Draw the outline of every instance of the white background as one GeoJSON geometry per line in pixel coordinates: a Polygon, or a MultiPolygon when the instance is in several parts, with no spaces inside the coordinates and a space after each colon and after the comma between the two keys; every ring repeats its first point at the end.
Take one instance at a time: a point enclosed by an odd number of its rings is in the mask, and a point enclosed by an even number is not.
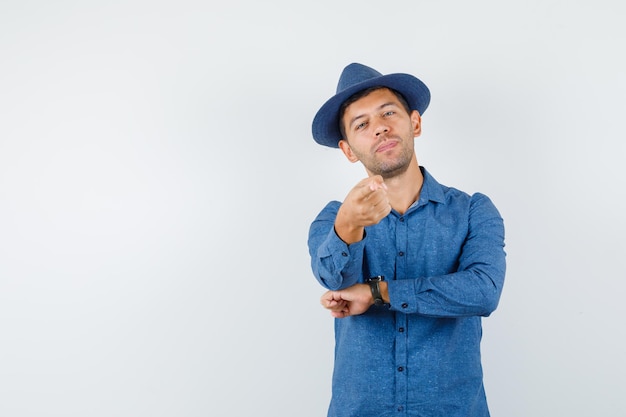
{"type": "Polygon", "coordinates": [[[620,1],[368,1],[90,1],[1,1],[0,6],[0,415],[4,417],[49,416],[324,416],[329,401],[333,343],[331,318],[317,303],[322,290],[310,272],[306,241],[309,223],[329,199],[341,199],[365,171],[333,150],[315,145],[309,130],[314,113],[333,93],[342,68],[357,61],[383,72],[408,72],[421,78],[431,89],[432,101],[423,118],[423,134],[416,143],[417,159],[443,184],[488,194],[500,209],[507,229],[508,275],[499,309],[484,322],[483,357],[487,393],[493,417],[626,416],[624,341],[625,176],[626,28],[620,1]]]}

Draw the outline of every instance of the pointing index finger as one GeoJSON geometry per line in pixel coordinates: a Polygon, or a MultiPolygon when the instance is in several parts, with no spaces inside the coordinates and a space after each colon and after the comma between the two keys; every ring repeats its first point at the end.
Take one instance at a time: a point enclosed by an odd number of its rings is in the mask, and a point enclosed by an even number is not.
{"type": "Polygon", "coordinates": [[[378,175],[367,179],[369,180],[366,183],[367,187],[364,187],[363,197],[364,196],[366,196],[372,192],[382,188],[386,191],[387,187],[382,178],[380,175],[378,175]]]}

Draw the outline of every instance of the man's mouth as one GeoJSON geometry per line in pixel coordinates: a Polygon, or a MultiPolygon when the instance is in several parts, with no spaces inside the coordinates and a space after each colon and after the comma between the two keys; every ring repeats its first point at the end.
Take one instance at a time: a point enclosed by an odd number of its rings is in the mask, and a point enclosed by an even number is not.
{"type": "Polygon", "coordinates": [[[398,142],[394,140],[388,140],[384,142],[381,145],[376,148],[376,152],[379,153],[384,152],[393,148],[397,145],[398,142]]]}

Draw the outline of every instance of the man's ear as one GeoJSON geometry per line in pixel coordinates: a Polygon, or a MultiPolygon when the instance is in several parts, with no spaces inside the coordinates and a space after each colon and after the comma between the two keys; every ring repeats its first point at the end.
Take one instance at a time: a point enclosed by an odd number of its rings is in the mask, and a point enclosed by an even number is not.
{"type": "Polygon", "coordinates": [[[348,160],[353,163],[358,161],[359,160],[357,156],[353,153],[351,148],[347,141],[343,139],[341,140],[340,140],[338,144],[340,148],[348,160]]]}
{"type": "Polygon", "coordinates": [[[414,137],[417,137],[421,135],[421,117],[418,111],[414,110],[413,109],[410,116],[414,130],[414,137]]]}

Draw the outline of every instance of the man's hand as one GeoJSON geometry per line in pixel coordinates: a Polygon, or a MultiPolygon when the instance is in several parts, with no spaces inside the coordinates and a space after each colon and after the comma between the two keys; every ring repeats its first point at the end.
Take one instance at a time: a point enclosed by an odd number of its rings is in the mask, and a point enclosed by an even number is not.
{"type": "Polygon", "coordinates": [[[390,213],[391,209],[387,194],[387,188],[381,175],[377,175],[361,180],[349,193],[338,211],[335,223],[335,230],[337,234],[345,243],[350,244],[359,241],[363,238],[364,227],[376,224],[390,213]]]}
{"type": "Polygon", "coordinates": [[[348,316],[361,314],[368,310],[370,306],[374,304],[371,290],[368,284],[356,284],[340,291],[328,291],[322,295],[320,301],[322,306],[330,310],[332,316],[336,318],[343,318],[348,316]]]}

